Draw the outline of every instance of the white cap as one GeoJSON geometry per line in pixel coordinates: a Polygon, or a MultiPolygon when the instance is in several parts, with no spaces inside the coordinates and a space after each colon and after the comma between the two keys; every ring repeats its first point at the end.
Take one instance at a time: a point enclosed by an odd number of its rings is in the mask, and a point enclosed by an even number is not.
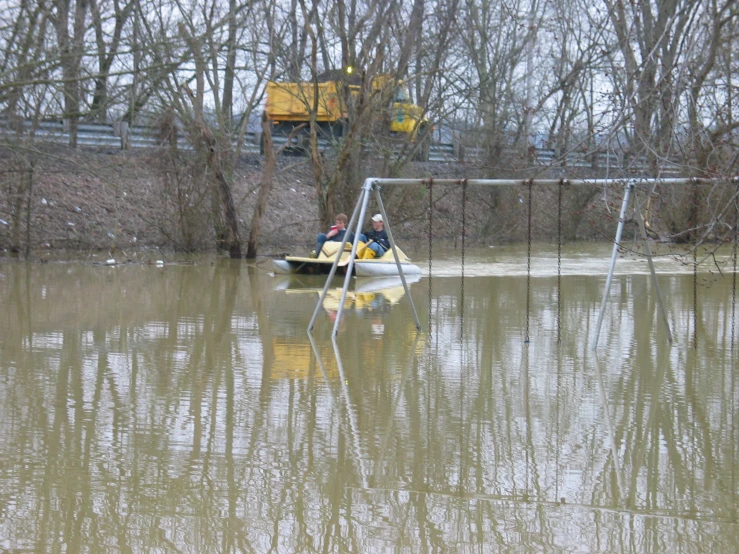
{"type": "Polygon", "coordinates": [[[383,218],[382,215],[378,213],[379,214],[375,214],[371,219],[375,222],[383,222],[383,218]]]}

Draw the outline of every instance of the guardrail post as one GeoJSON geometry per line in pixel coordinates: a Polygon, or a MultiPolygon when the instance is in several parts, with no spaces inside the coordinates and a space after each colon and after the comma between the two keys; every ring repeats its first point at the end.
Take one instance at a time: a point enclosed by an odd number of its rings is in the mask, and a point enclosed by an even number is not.
{"type": "Polygon", "coordinates": [[[127,150],[130,148],[129,133],[129,123],[126,121],[121,121],[119,129],[121,145],[121,150],[127,150]]]}
{"type": "Polygon", "coordinates": [[[465,154],[464,146],[459,138],[455,134],[452,138],[453,155],[455,159],[459,162],[464,162],[465,154]]]}

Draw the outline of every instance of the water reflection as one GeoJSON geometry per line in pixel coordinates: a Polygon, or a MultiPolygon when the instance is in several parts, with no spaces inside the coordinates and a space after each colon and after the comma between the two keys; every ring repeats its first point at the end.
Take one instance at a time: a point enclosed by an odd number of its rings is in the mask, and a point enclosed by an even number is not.
{"type": "Polygon", "coordinates": [[[557,346],[557,279],[544,276],[532,280],[531,342],[525,346],[525,279],[495,275],[465,279],[463,321],[459,278],[436,278],[430,299],[425,279],[411,285],[414,303],[434,334],[417,333],[409,304],[385,286],[369,290],[353,285],[339,336],[332,342],[330,310],[325,308],[311,337],[305,331],[323,282],[284,285],[256,267],[220,260],[200,265],[104,268],[70,264],[0,265],[0,303],[9,317],[0,320],[0,550],[343,552],[348,550],[661,552],[668,550],[731,552],[737,550],[737,368],[731,353],[731,278],[700,288],[699,349],[690,348],[694,288],[690,275],[662,275],[662,286],[677,343],[670,347],[661,330],[647,275],[617,276],[597,354],[587,346],[599,311],[603,277],[572,275],[562,277],[561,344],[557,346]]]}

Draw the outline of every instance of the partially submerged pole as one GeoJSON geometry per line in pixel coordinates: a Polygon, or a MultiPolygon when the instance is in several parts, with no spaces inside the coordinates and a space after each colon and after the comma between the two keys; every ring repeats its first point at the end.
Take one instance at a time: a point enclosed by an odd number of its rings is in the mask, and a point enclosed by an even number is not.
{"type": "Polygon", "coordinates": [[[386,229],[391,246],[398,271],[406,294],[409,300],[414,318],[415,324],[418,331],[421,331],[421,326],[404,273],[397,249],[387,215],[381,198],[379,186],[375,186],[374,189],[377,203],[384,221],[386,224],[386,229]]]}
{"type": "MultiPolygon", "coordinates": [[[[368,178],[363,186],[361,197],[361,208],[359,218],[357,222],[348,266],[347,266],[343,289],[335,320],[332,334],[336,337],[343,312],[343,308],[354,266],[355,258],[358,246],[359,236],[361,233],[361,225],[364,220],[372,186],[371,182],[368,178]]],[[[343,247],[339,252],[335,261],[335,265],[337,265],[343,251],[343,247]]],[[[347,238],[352,228],[350,224],[344,237],[347,238]]]]}
{"type": "Polygon", "coordinates": [[[614,242],[610,264],[603,297],[600,311],[596,326],[596,329],[592,344],[592,349],[596,348],[603,319],[607,303],[618,253],[620,246],[625,220],[625,214],[627,209],[630,196],[635,186],[633,182],[628,182],[625,187],[625,191],[616,234],[614,242]]]}
{"type": "MultiPolygon", "coordinates": [[[[343,251],[349,235],[348,229],[342,240],[341,245],[338,251],[337,256],[333,263],[320,297],[308,326],[308,332],[312,331],[317,315],[326,295],[335,274],[343,251]]],[[[360,195],[349,222],[348,228],[351,228],[355,223],[363,197],[363,195],[360,195]]]]}
{"type": "Polygon", "coordinates": [[[644,242],[652,283],[655,289],[658,304],[662,320],[666,330],[668,341],[672,344],[673,338],[670,329],[669,323],[659,284],[654,266],[651,249],[643,216],[642,216],[636,192],[634,193],[634,204],[636,216],[644,242]]]}

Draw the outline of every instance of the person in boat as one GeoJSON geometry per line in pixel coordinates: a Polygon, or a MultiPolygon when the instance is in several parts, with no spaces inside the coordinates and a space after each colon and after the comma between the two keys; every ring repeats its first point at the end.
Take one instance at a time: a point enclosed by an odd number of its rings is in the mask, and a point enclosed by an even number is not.
{"type": "MultiPolygon", "coordinates": [[[[314,258],[318,257],[325,242],[330,241],[336,241],[341,242],[346,234],[346,228],[348,221],[346,214],[340,213],[335,217],[335,223],[327,233],[321,233],[317,235],[316,242],[316,247],[315,251],[311,253],[311,257],[314,258]]],[[[353,240],[352,234],[350,234],[349,241],[353,240]]]]}
{"type": "Polygon", "coordinates": [[[367,244],[367,246],[360,256],[363,259],[371,259],[377,257],[381,257],[390,247],[389,237],[384,229],[384,223],[382,215],[378,213],[371,218],[372,224],[372,229],[366,233],[360,234],[359,239],[367,244]]]}

